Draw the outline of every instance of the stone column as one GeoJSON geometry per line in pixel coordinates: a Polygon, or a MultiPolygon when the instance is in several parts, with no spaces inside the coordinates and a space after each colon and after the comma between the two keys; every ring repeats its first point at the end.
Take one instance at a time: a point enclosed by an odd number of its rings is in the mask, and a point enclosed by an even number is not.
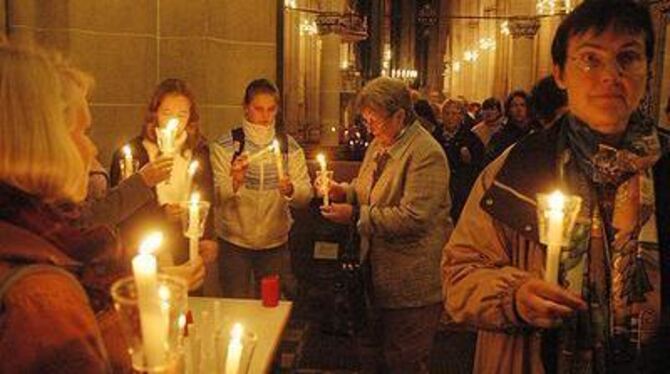
{"type": "MultiPolygon", "coordinates": [[[[320,144],[326,146],[337,146],[339,142],[339,138],[338,133],[340,125],[340,103],[341,81],[340,64],[341,36],[337,34],[337,26],[330,21],[324,23],[320,15],[317,19],[317,23],[321,37],[321,57],[320,80],[320,144]]],[[[332,0],[327,2],[324,10],[334,14],[343,12],[343,2],[340,0],[332,0]]]]}
{"type": "Polygon", "coordinates": [[[540,26],[539,21],[534,17],[515,17],[510,20],[510,32],[513,38],[511,55],[511,90],[520,89],[529,90],[535,81],[534,70],[533,52],[534,38],[540,26]]]}

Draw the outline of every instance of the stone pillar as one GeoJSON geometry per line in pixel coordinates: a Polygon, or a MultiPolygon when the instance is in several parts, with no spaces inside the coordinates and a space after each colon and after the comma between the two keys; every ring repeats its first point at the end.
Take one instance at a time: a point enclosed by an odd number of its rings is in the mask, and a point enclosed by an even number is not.
{"type": "Polygon", "coordinates": [[[520,89],[529,90],[535,81],[533,56],[534,38],[540,26],[539,21],[533,17],[517,17],[510,20],[510,32],[513,38],[511,56],[511,90],[520,89]]]}
{"type": "Polygon", "coordinates": [[[341,37],[335,34],[322,35],[321,64],[320,110],[321,126],[320,144],[327,146],[338,146],[338,132],[340,117],[340,97],[341,85],[340,62],[340,51],[341,37]]]}
{"type": "Polygon", "coordinates": [[[537,71],[536,76],[538,80],[552,73],[553,65],[551,54],[551,46],[555,32],[561,22],[562,17],[558,15],[550,17],[547,17],[540,19],[540,28],[538,34],[538,41],[536,51],[537,71]]]}

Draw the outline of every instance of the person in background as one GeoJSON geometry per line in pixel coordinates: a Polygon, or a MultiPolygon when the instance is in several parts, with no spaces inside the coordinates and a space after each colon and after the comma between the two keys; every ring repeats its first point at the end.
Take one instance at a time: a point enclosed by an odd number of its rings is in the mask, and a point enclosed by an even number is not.
{"type": "Polygon", "coordinates": [[[292,222],[289,208],[305,207],[312,198],[312,191],[303,150],[295,140],[284,131],[283,126],[278,126],[276,120],[280,105],[280,95],[276,86],[268,79],[258,79],[249,83],[245,91],[243,100],[244,120],[241,126],[224,135],[212,145],[212,159],[218,203],[214,212],[216,219],[216,230],[221,250],[219,266],[224,297],[251,298],[259,296],[260,280],[269,275],[279,275],[282,288],[285,292],[291,293],[288,237],[292,222]],[[276,138],[280,146],[281,176],[275,151],[267,151],[276,138]],[[250,279],[252,274],[255,279],[255,288],[250,279]]]}
{"type": "MultiPolygon", "coordinates": [[[[180,79],[170,78],[161,82],[156,88],[148,106],[145,119],[140,135],[130,140],[128,144],[133,157],[139,164],[140,170],[152,162],[160,163],[167,155],[162,155],[157,142],[157,129],[165,127],[168,121],[177,118],[179,123],[176,132],[175,141],[176,153],[171,157],[172,167],[169,179],[154,186],[155,196],[152,201],[133,213],[120,224],[120,231],[125,247],[131,251],[128,255],[133,255],[143,237],[152,231],[159,230],[164,233],[165,241],[158,256],[162,271],[192,279],[203,279],[206,265],[208,273],[212,271],[218,253],[218,245],[214,238],[213,223],[211,211],[207,218],[203,237],[199,244],[200,255],[194,259],[188,258],[188,239],[184,237],[181,219],[182,211],[180,203],[187,200],[192,191],[199,192],[201,200],[214,204],[213,179],[207,141],[200,132],[199,115],[194,95],[188,85],[180,79]],[[190,191],[187,180],[187,169],[192,161],[198,161],[198,168],[193,178],[193,185],[190,191]]],[[[110,169],[111,186],[114,187],[122,183],[121,162],[124,156],[121,147],[114,152],[110,169]]],[[[190,290],[199,289],[202,283],[190,283],[190,290]]]]}
{"type": "Polygon", "coordinates": [[[426,99],[421,99],[413,103],[415,104],[413,106],[415,113],[416,113],[421,124],[433,137],[438,143],[442,143],[443,140],[442,135],[442,127],[440,121],[435,117],[434,112],[432,106],[426,99]]]}
{"type": "Polygon", "coordinates": [[[487,147],[491,137],[503,127],[504,117],[502,114],[502,107],[500,102],[497,98],[490,97],[485,100],[482,105],[482,121],[473,127],[471,131],[479,137],[485,147],[487,147]]]}
{"type": "Polygon", "coordinates": [[[402,81],[384,77],[370,81],[358,94],[357,105],[374,138],[367,151],[357,177],[349,184],[332,183],[330,190],[334,203],[322,208],[322,215],[333,222],[345,224],[354,223],[360,236],[362,266],[370,272],[370,301],[376,313],[377,322],[374,328],[383,350],[382,372],[395,373],[427,373],[429,356],[441,313],[440,267],[441,251],[451,230],[448,162],[440,146],[420,124],[414,113],[409,91],[402,81]]]}
{"type": "Polygon", "coordinates": [[[452,205],[450,214],[453,221],[457,222],[474,182],[481,171],[484,154],[484,146],[477,136],[463,125],[465,115],[465,107],[462,102],[454,100],[446,100],[442,106],[443,138],[442,146],[448,158],[451,173],[450,178],[450,191],[452,199],[452,205]]]}
{"type": "MultiPolygon", "coordinates": [[[[4,44],[0,46],[0,145],[0,284],[0,299],[2,303],[2,333],[0,337],[0,372],[43,373],[49,372],[84,373],[131,372],[130,359],[111,300],[109,289],[113,281],[126,274],[127,265],[122,257],[112,231],[104,226],[81,228],[73,226],[68,215],[61,209],[66,203],[77,204],[86,197],[89,171],[98,150],[87,135],[90,125],[90,117],[85,92],[63,72],[63,64],[41,50],[4,44]]],[[[70,66],[67,73],[81,78],[86,75],[70,66]]]]}
{"type": "Polygon", "coordinates": [[[463,123],[468,130],[471,130],[474,126],[480,122],[482,118],[481,107],[480,103],[475,101],[469,102],[463,96],[459,96],[458,100],[462,101],[467,110],[466,111],[466,115],[464,119],[463,123]]]}
{"type": "Polygon", "coordinates": [[[567,111],[567,97],[566,92],[558,87],[552,74],[548,75],[537,82],[530,92],[530,109],[543,128],[548,128],[567,111]]]}
{"type": "Polygon", "coordinates": [[[447,310],[455,321],[479,328],[473,372],[484,373],[670,373],[667,351],[670,342],[670,135],[637,110],[645,93],[654,52],[654,28],[648,7],[630,0],[589,0],[578,5],[559,25],[552,43],[553,74],[559,87],[567,91],[569,112],[548,129],[530,134],[490,164],[478,178],[459,222],[445,250],[444,273],[447,310]],[[582,203],[567,247],[563,248],[557,280],[544,280],[547,248],[539,242],[536,193],[550,193],[559,188],[566,194],[582,197],[582,203]]]}
{"type": "Polygon", "coordinates": [[[492,135],[490,140],[486,148],[485,164],[489,163],[501,154],[507,148],[531,132],[536,130],[540,127],[533,119],[529,106],[529,96],[524,90],[518,90],[511,93],[507,98],[505,102],[505,114],[506,120],[505,124],[501,130],[492,135]]]}

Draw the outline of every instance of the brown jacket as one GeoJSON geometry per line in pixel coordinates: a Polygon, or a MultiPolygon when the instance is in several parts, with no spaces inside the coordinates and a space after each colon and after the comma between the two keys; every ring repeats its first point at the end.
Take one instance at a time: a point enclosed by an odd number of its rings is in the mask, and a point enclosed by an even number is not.
{"type": "MultiPolygon", "coordinates": [[[[514,295],[519,286],[530,277],[542,278],[545,248],[538,243],[533,190],[543,190],[552,184],[555,161],[552,157],[552,140],[536,134],[521,144],[525,152],[516,152],[520,145],[510,148],[484,170],[474,185],[459,222],[444,250],[443,271],[446,308],[455,322],[477,327],[478,335],[473,373],[544,373],[541,351],[541,340],[539,330],[527,326],[518,319],[514,310],[514,295]],[[514,187],[500,182],[500,175],[513,170],[514,187]]],[[[666,156],[655,168],[657,218],[661,251],[661,271],[664,285],[669,284],[670,266],[670,217],[668,185],[670,181],[670,157],[666,156]]],[[[662,287],[662,325],[657,337],[657,348],[667,347],[670,292],[670,287],[662,287]]],[[[655,352],[650,354],[649,365],[658,368],[662,365],[655,352]]]]}
{"type": "MultiPolygon", "coordinates": [[[[0,373],[87,373],[130,372],[129,356],[119,328],[117,315],[112,309],[95,315],[88,298],[74,278],[60,272],[47,270],[31,273],[18,279],[8,290],[3,299],[0,316],[0,373]]],[[[0,280],[4,278],[14,266],[29,264],[43,264],[59,267],[71,272],[80,268],[81,264],[66,255],[52,244],[31,232],[5,222],[0,222],[0,280]]]]}

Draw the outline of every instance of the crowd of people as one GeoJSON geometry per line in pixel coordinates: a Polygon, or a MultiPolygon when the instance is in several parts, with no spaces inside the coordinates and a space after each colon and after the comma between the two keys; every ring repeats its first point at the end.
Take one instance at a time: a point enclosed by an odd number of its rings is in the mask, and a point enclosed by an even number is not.
{"type": "Polygon", "coordinates": [[[114,152],[108,174],[97,160],[97,149],[88,135],[92,122],[87,100],[95,80],[54,53],[4,42],[0,47],[0,362],[0,372],[70,373],[131,372],[131,363],[109,292],[111,284],[129,273],[129,263],[148,227],[161,229],[167,238],[159,257],[161,271],[184,279],[192,295],[255,298],[263,277],[277,274],[283,283],[289,278],[288,243],[292,209],[300,209],[325,193],[333,203],[321,207],[323,218],[350,227],[358,236],[358,260],[365,282],[371,332],[381,348],[374,368],[380,372],[426,373],[435,333],[442,317],[477,331],[474,373],[556,373],[661,372],[670,370],[662,355],[670,343],[670,134],[637,110],[647,87],[655,42],[649,9],[632,1],[589,0],[576,7],[560,24],[552,44],[553,75],[540,80],[530,92],[513,91],[503,102],[491,96],[479,104],[432,93],[425,100],[400,80],[383,77],[370,80],[357,95],[356,108],[373,138],[353,181],[310,180],[303,148],[286,132],[280,116],[281,92],[267,79],[252,80],[242,94],[242,121],[214,140],[202,135],[196,95],[184,80],[164,79],[155,89],[136,137],[114,152]],[[556,284],[543,279],[547,248],[540,240],[536,195],[558,188],[583,200],[569,244],[563,250],[556,284]],[[199,246],[199,256],[191,258],[183,231],[184,202],[193,190],[213,204],[199,246]],[[175,122],[174,152],[166,153],[157,133],[175,122]],[[128,147],[138,165],[124,163],[128,147]]]}

